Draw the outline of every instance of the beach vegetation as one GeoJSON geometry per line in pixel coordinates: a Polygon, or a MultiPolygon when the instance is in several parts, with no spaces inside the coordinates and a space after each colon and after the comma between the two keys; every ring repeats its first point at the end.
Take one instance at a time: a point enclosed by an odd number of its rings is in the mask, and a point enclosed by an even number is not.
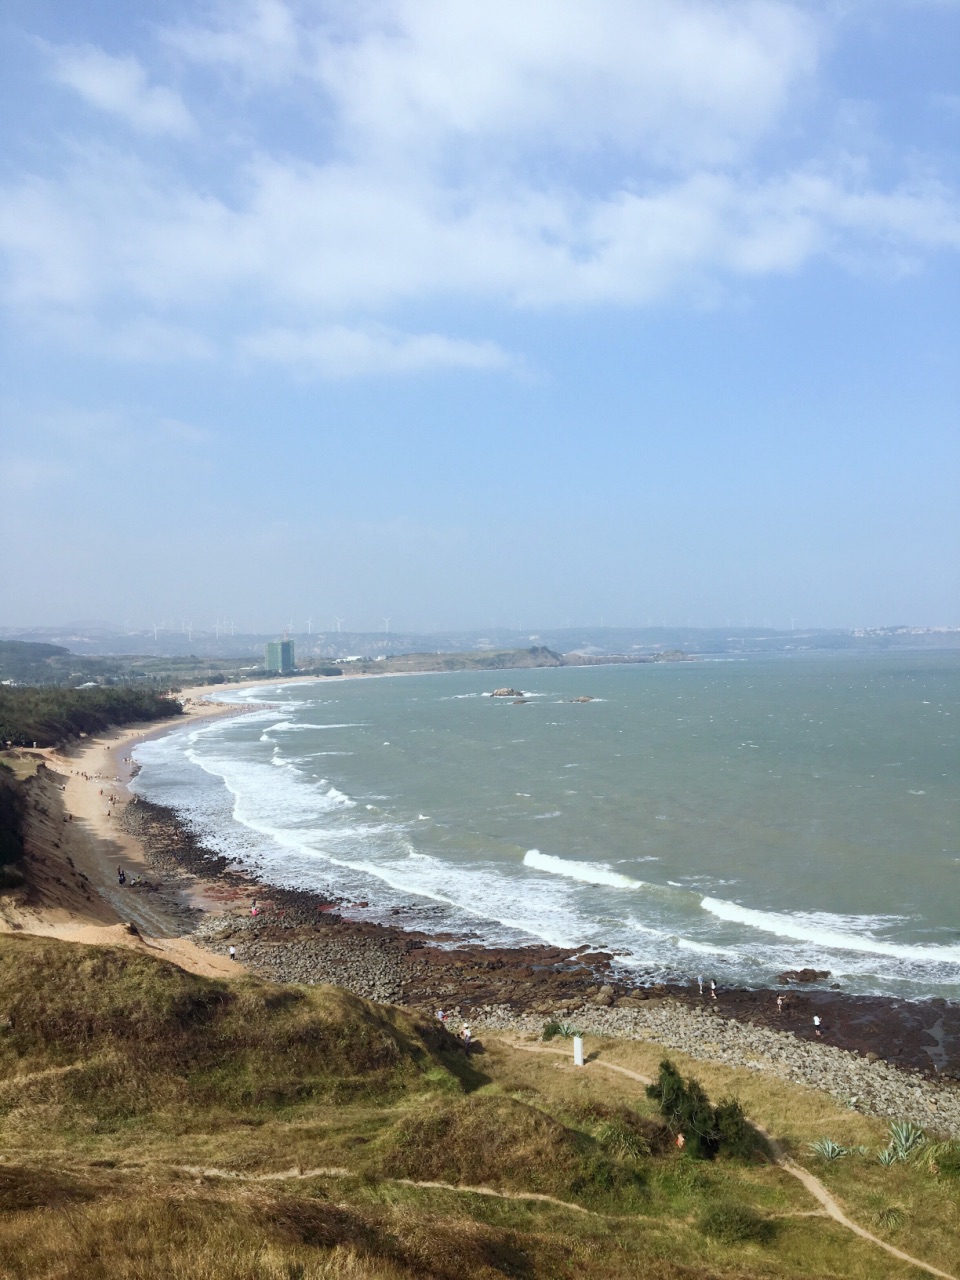
{"type": "Polygon", "coordinates": [[[182,707],[173,699],[152,688],[129,685],[116,685],[77,689],[51,686],[19,687],[0,686],[0,744],[18,747],[52,747],[62,745],[83,735],[95,735],[113,727],[146,721],[167,719],[182,714],[182,707]]]}

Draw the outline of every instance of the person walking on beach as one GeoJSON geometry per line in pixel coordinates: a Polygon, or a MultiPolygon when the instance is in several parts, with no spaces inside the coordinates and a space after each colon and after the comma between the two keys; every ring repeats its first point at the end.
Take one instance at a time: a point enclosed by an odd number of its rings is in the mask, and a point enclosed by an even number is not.
{"type": "Polygon", "coordinates": [[[717,993],[716,984],[715,980],[711,979],[710,982],[710,993],[711,997],[715,1002],[717,999],[717,993]]]}
{"type": "Polygon", "coordinates": [[[118,867],[118,884],[121,886],[125,885],[126,881],[125,873],[122,867],[118,867]]]}
{"type": "Polygon", "coordinates": [[[698,974],[696,980],[698,985],[699,991],[700,996],[702,997],[704,992],[704,980],[702,974],[698,974]]]}
{"type": "Polygon", "coordinates": [[[778,993],[777,998],[777,1009],[778,1013],[782,1013],[783,1010],[784,1000],[782,993],[778,993]]]}
{"type": "Polygon", "coordinates": [[[813,1023],[816,1037],[821,1037],[821,1019],[819,1015],[813,1015],[813,1023]]]}

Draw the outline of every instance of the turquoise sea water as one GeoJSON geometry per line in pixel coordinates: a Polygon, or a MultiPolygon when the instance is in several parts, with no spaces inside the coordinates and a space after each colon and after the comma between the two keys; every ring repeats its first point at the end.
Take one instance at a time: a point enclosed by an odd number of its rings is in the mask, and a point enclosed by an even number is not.
{"type": "Polygon", "coordinates": [[[677,978],[703,972],[724,983],[766,984],[787,966],[827,968],[846,990],[960,997],[960,655],[926,654],[875,658],[813,657],[289,683],[241,693],[255,713],[174,732],[138,748],[140,793],[181,809],[207,843],[256,867],[268,882],[319,889],[369,904],[350,913],[500,943],[532,940],[612,949],[630,968],[677,978]],[[485,696],[504,682],[525,689],[527,704],[485,696]]]}

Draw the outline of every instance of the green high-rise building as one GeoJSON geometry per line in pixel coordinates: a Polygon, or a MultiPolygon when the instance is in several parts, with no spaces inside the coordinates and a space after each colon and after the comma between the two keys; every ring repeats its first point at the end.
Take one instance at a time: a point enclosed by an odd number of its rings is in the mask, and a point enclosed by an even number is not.
{"type": "Polygon", "coordinates": [[[268,671],[280,674],[289,674],[295,670],[294,647],[294,640],[287,639],[279,641],[268,642],[265,647],[265,667],[268,671]]]}

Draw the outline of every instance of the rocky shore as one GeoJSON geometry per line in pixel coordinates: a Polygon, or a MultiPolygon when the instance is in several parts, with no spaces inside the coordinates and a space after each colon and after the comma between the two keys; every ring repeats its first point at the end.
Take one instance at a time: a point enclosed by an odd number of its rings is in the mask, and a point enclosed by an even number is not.
{"type": "Polygon", "coordinates": [[[400,908],[397,926],[342,917],[342,904],[311,893],[262,885],[200,845],[174,812],[142,801],[127,808],[128,822],[135,828],[167,889],[213,879],[221,885],[222,910],[189,912],[195,941],[223,955],[233,946],[238,960],[253,971],[280,982],[335,983],[373,1000],[468,1016],[474,1030],[514,1028],[538,1034],[547,1020],[561,1019],[595,1034],[651,1040],[694,1057],[758,1069],[822,1090],[865,1113],[903,1119],[960,1137],[960,1006],[942,1001],[915,1002],[847,995],[838,990],[784,988],[784,1008],[778,1009],[775,991],[720,990],[716,1001],[691,986],[643,985],[642,974],[627,981],[608,954],[548,947],[490,948],[403,928],[400,908]],[[821,1039],[814,1034],[813,1015],[822,1018],[821,1039]]]}

